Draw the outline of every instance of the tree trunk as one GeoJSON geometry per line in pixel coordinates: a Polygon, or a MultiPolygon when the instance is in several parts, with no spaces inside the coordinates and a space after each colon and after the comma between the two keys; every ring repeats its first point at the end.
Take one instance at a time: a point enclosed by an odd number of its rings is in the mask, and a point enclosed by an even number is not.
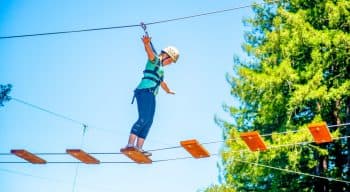
{"type": "MultiPolygon", "coordinates": [[[[345,119],[346,123],[350,123],[350,98],[347,98],[346,101],[346,117],[345,119]]],[[[344,149],[348,151],[347,156],[346,167],[348,167],[344,169],[349,169],[350,167],[350,140],[348,137],[347,142],[347,149],[344,149]]],[[[346,134],[347,136],[350,135],[350,126],[346,126],[346,134]]],[[[349,180],[350,176],[350,171],[347,171],[346,180],[349,180]]],[[[346,191],[350,191],[350,186],[348,183],[346,186],[346,191]]]]}
{"type": "MultiPolygon", "coordinates": [[[[320,176],[324,176],[324,172],[328,169],[328,161],[326,156],[318,156],[319,162],[318,166],[316,168],[316,175],[320,176]]],[[[315,191],[318,192],[328,192],[329,190],[329,184],[328,180],[317,178],[315,180],[315,191]]]]}

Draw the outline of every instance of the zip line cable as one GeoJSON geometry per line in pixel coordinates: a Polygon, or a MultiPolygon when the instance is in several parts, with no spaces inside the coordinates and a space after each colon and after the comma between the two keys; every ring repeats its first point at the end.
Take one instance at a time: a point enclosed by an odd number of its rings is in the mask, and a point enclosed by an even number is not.
{"type": "Polygon", "coordinates": [[[21,38],[28,37],[41,36],[52,35],[65,34],[72,33],[87,32],[96,31],[105,30],[118,29],[123,28],[127,28],[136,27],[140,25],[125,25],[123,26],[115,26],[111,27],[93,28],[87,29],[75,30],[65,31],[51,32],[43,33],[27,34],[21,35],[5,36],[1,36],[0,39],[21,38]]]}
{"type": "MultiPolygon", "coordinates": [[[[205,16],[215,14],[226,12],[242,9],[250,7],[254,5],[246,5],[244,6],[243,6],[232,8],[221,10],[214,11],[210,12],[202,13],[194,15],[181,17],[177,18],[170,19],[158,21],[147,23],[144,24],[149,25],[164,23],[176,21],[181,20],[189,19],[197,17],[205,16]]],[[[258,4],[256,5],[268,4],[264,2],[264,3],[258,4]]],[[[271,1],[273,2],[269,2],[269,3],[273,3],[278,1],[271,1]]]]}
{"type": "MultiPolygon", "coordinates": [[[[0,36],[0,39],[22,38],[27,37],[41,36],[52,35],[64,34],[73,33],[87,32],[96,31],[107,30],[118,29],[127,28],[138,27],[141,25],[139,24],[133,24],[131,25],[114,26],[108,27],[95,28],[85,29],[72,30],[64,31],[51,32],[43,33],[38,33],[30,34],[16,35],[4,36],[0,36]]],[[[202,13],[193,15],[175,18],[170,19],[162,20],[146,23],[143,24],[147,25],[151,25],[165,23],[176,21],[189,19],[204,16],[216,14],[233,11],[246,8],[251,7],[254,5],[261,5],[279,2],[279,0],[275,0],[275,1],[266,2],[247,5],[226,9],[209,12],[202,13]]]]}

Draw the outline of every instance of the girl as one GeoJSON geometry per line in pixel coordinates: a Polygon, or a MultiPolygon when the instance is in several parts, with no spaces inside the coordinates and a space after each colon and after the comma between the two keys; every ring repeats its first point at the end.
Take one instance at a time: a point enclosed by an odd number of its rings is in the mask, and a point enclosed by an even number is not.
{"type": "Polygon", "coordinates": [[[137,99],[138,113],[139,117],[132,127],[129,138],[128,143],[124,150],[128,148],[135,148],[149,157],[152,154],[142,149],[145,140],[152,124],[154,116],[156,103],[155,97],[158,93],[159,85],[167,94],[176,94],[172,91],[171,91],[163,79],[164,75],[163,67],[174,63],[178,60],[179,56],[179,51],[174,47],[170,46],[163,49],[159,55],[155,54],[151,46],[151,38],[146,35],[142,39],[148,58],[145,69],[143,72],[144,76],[134,92],[134,97],[132,103],[136,97],[136,101],[137,99]]]}

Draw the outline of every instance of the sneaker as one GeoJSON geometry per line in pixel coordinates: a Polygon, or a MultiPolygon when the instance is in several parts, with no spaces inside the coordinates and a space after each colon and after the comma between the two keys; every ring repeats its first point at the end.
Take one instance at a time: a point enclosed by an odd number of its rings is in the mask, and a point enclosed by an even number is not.
{"type": "Polygon", "coordinates": [[[142,149],[143,148],[134,147],[137,149],[146,156],[152,156],[152,153],[149,152],[142,149]]]}
{"type": "Polygon", "coordinates": [[[125,148],[135,148],[133,144],[127,144],[125,148]]]}
{"type": "Polygon", "coordinates": [[[121,153],[122,152],[128,149],[135,148],[134,145],[130,144],[127,144],[125,147],[120,149],[121,153]]]}

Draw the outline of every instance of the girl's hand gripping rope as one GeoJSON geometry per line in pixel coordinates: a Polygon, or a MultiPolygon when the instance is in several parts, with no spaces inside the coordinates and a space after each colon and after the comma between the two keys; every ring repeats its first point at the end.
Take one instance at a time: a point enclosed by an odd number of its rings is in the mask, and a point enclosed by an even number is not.
{"type": "Polygon", "coordinates": [[[143,36],[142,39],[143,42],[146,46],[146,44],[150,44],[151,40],[151,37],[147,36],[143,36]]]}

